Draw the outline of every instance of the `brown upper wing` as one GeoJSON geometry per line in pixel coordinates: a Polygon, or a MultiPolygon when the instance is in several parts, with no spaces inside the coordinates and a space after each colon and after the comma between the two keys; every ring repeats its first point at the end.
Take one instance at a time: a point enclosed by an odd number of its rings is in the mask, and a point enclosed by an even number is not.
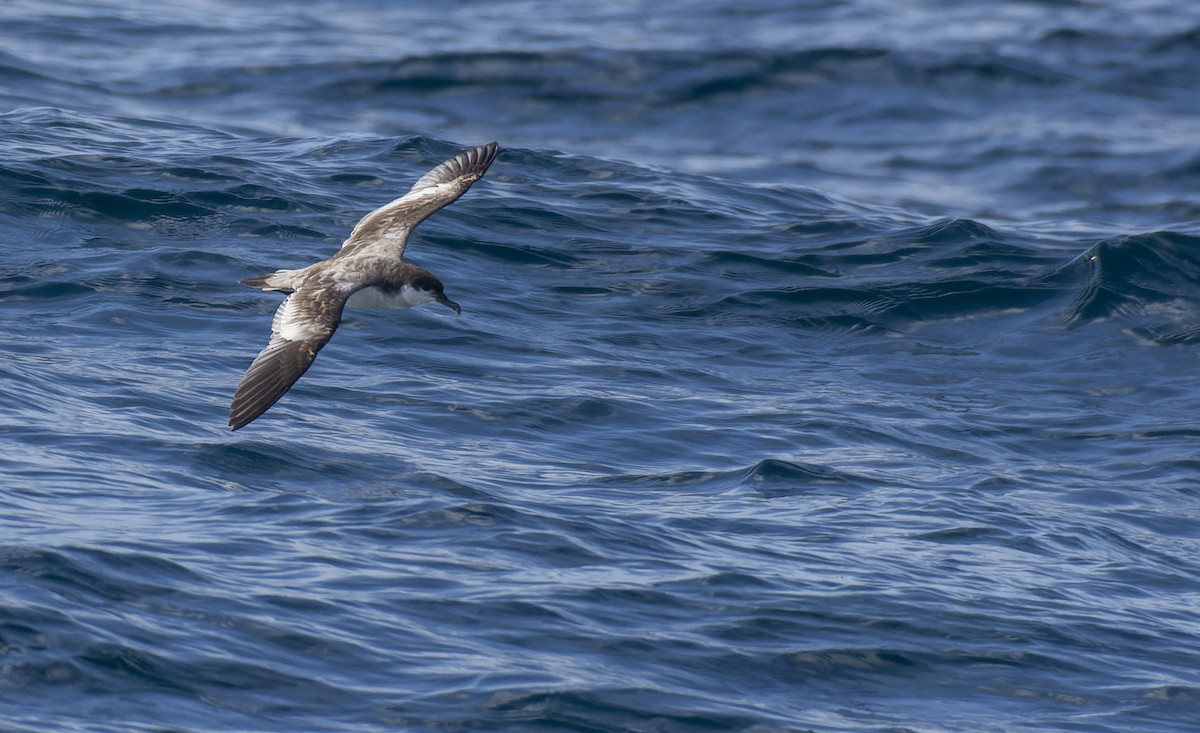
{"type": "Polygon", "coordinates": [[[494,142],[464,151],[436,167],[420,178],[405,195],[369,213],[360,220],[335,257],[341,257],[355,253],[368,246],[381,246],[389,256],[400,257],[412,230],[430,215],[461,197],[475,181],[482,177],[496,157],[499,146],[494,142]]]}
{"type": "Polygon", "coordinates": [[[230,408],[229,425],[234,430],[241,428],[265,412],[304,374],[314,361],[317,353],[330,339],[340,320],[342,311],[350,292],[339,288],[329,281],[315,280],[305,284],[289,296],[278,308],[272,322],[272,334],[267,345],[252,362],[237,388],[230,408]]]}

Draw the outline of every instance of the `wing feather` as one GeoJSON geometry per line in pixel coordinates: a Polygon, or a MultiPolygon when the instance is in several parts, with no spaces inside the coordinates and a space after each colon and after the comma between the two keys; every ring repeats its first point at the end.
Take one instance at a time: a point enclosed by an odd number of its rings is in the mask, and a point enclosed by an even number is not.
{"type": "Polygon", "coordinates": [[[310,367],[319,351],[330,339],[340,321],[342,311],[350,292],[336,287],[332,283],[318,283],[304,285],[286,298],[277,310],[272,322],[272,333],[268,344],[255,358],[238,385],[230,408],[229,425],[235,431],[266,412],[310,367]]]}
{"type": "Polygon", "coordinates": [[[342,257],[359,251],[364,247],[382,245],[390,256],[400,257],[413,229],[432,214],[461,197],[473,183],[483,176],[497,155],[498,145],[494,142],[464,151],[434,168],[419,179],[405,195],[369,213],[360,220],[335,257],[342,257]]]}

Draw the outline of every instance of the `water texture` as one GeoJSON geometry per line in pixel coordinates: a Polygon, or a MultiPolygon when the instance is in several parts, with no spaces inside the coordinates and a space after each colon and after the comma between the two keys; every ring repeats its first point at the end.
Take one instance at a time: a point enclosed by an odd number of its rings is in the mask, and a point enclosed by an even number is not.
{"type": "Polygon", "coordinates": [[[237,731],[814,731],[1178,733],[1200,729],[1200,388],[1200,150],[1200,10],[1167,2],[942,2],[444,3],[20,0],[0,10],[0,732],[237,731]],[[238,279],[329,257],[362,214],[406,191],[416,178],[460,149],[497,139],[502,153],[486,177],[415,234],[406,257],[441,277],[463,315],[441,308],[351,312],[310,372],[271,411],[234,435],[225,425],[232,389],[267,337],[278,297],[238,285],[238,279]]]}

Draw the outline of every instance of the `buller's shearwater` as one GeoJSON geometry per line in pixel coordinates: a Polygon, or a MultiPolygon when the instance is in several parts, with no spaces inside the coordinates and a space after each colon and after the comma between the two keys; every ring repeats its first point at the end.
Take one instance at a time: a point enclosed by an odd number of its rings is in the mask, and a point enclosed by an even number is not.
{"type": "Polygon", "coordinates": [[[436,302],[461,312],[460,306],[445,295],[442,283],[429,272],[401,260],[409,235],[425,218],[459,198],[486,172],[499,150],[495,142],[461,152],[421,177],[407,194],[363,216],[334,257],[298,270],[281,269],[271,274],[240,281],[252,287],[289,294],[274,315],[270,340],[249,367],[238,386],[230,408],[229,426],[236,431],[268,410],[310,367],[320,349],[332,338],[345,306],[402,308],[436,302]]]}

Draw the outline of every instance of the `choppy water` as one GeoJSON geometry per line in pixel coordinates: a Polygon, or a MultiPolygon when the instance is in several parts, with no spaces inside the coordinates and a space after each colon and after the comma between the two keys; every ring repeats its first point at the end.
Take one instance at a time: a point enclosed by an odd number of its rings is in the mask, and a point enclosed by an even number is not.
{"type": "Polygon", "coordinates": [[[1200,728],[1200,388],[1200,168],[1197,144],[1200,10],[1165,2],[815,2],[585,3],[143,2],[12,2],[0,9],[0,436],[0,731],[39,731],[1192,731],[1200,728]],[[484,180],[417,231],[407,256],[438,275],[464,310],[355,311],[301,382],[265,416],[234,435],[224,425],[232,388],[265,340],[277,298],[238,285],[239,278],[328,257],[358,218],[460,148],[496,139],[503,152],[484,180]]]}

